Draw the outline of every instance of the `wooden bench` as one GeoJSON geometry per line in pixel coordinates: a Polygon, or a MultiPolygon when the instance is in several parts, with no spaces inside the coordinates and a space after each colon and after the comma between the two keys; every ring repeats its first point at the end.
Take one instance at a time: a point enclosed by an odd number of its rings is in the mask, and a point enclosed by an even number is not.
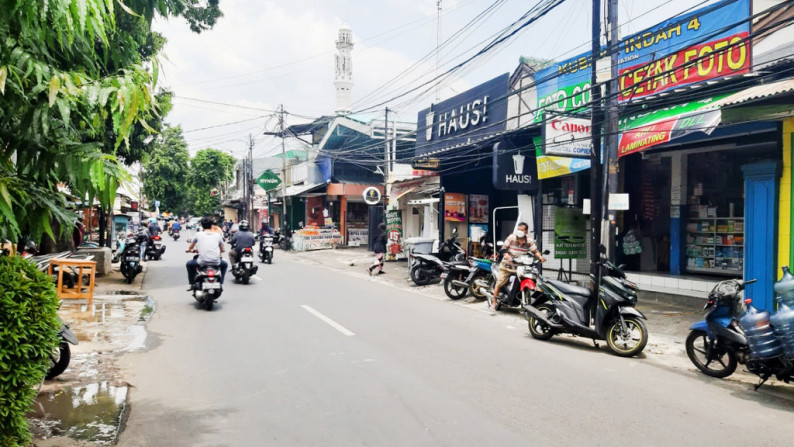
{"type": "Polygon", "coordinates": [[[89,308],[93,305],[93,296],[95,284],[96,262],[91,260],[68,258],[57,258],[50,260],[48,272],[51,276],[57,268],[57,292],[59,299],[88,299],[89,308]],[[63,276],[71,271],[77,274],[77,278],[73,287],[69,287],[65,285],[63,276]],[[83,282],[83,276],[88,276],[88,285],[84,287],[83,282]]]}

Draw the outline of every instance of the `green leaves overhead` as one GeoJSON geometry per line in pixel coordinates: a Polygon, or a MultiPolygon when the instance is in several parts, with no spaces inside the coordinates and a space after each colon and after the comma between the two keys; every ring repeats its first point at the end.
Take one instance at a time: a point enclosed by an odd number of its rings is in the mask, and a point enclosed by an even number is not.
{"type": "Polygon", "coordinates": [[[112,204],[117,187],[128,176],[120,160],[130,163],[142,158],[149,136],[160,130],[162,117],[170,110],[169,94],[155,94],[159,67],[157,57],[166,40],[150,28],[155,15],[183,17],[197,32],[211,27],[220,15],[216,0],[0,0],[0,123],[0,238],[17,239],[24,231],[36,236],[51,231],[50,219],[60,220],[61,228],[70,229],[72,214],[65,211],[67,203],[60,191],[67,191],[73,199],[87,202],[96,198],[106,208],[112,204]]]}

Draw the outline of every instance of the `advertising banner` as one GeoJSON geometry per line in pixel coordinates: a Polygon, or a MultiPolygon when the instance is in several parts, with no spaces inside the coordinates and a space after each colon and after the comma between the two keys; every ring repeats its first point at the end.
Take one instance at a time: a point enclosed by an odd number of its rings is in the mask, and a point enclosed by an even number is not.
{"type": "Polygon", "coordinates": [[[496,189],[505,190],[513,190],[522,191],[526,193],[534,193],[538,188],[537,166],[535,160],[535,146],[530,146],[523,148],[517,148],[513,145],[507,142],[499,142],[493,145],[493,157],[492,180],[493,185],[496,189]]]}
{"type": "Polygon", "coordinates": [[[537,156],[537,165],[538,179],[546,179],[569,174],[585,170],[590,168],[590,159],[562,157],[548,156],[537,156]]]}
{"type": "Polygon", "coordinates": [[[274,173],[270,170],[266,170],[257,180],[256,183],[262,188],[266,191],[272,190],[278,187],[281,183],[280,177],[274,173]]]}
{"type": "MultiPolygon", "coordinates": [[[[507,108],[507,96],[509,89],[509,74],[504,74],[458,95],[441,102],[419,112],[415,155],[419,157],[435,152],[457,146],[472,144],[506,128],[507,108]]],[[[435,167],[429,164],[414,163],[414,168],[434,169],[435,167]]]]}
{"type": "Polygon", "coordinates": [[[403,232],[402,219],[402,212],[398,210],[387,211],[386,220],[388,241],[388,253],[395,254],[402,252],[402,237],[403,232]]]}
{"type": "Polygon", "coordinates": [[[544,126],[544,150],[545,154],[569,156],[574,157],[589,157],[591,150],[591,120],[558,115],[547,111],[544,126]]]}
{"type": "Polygon", "coordinates": [[[590,84],[592,69],[590,62],[590,52],[586,52],[567,60],[557,63],[537,72],[535,76],[537,87],[538,106],[535,115],[534,122],[541,122],[544,117],[544,111],[570,112],[579,111],[585,111],[585,107],[591,101],[590,84]]]}
{"type": "Polygon", "coordinates": [[[586,219],[581,209],[575,208],[556,208],[555,212],[554,257],[558,259],[583,259],[587,257],[587,236],[586,219]]]}
{"type": "Polygon", "coordinates": [[[644,114],[631,116],[621,119],[619,123],[620,133],[618,147],[618,156],[620,157],[645,150],[649,148],[695,132],[703,132],[709,135],[721,120],[721,111],[708,109],[709,105],[729,95],[730,93],[709,98],[675,105],[644,114]]]}
{"type": "Polygon", "coordinates": [[[653,27],[622,39],[620,43],[619,68],[619,101],[623,102],[656,94],[672,89],[730,75],[742,74],[751,71],[751,46],[749,42],[751,6],[750,0],[724,0],[680,17],[674,17],[653,27]]]}
{"type": "Polygon", "coordinates": [[[466,195],[458,193],[445,193],[444,196],[445,203],[444,204],[445,221],[450,222],[466,222],[466,195]]]}
{"type": "Polygon", "coordinates": [[[469,212],[469,223],[487,223],[489,219],[489,195],[471,194],[468,196],[469,212]]]}

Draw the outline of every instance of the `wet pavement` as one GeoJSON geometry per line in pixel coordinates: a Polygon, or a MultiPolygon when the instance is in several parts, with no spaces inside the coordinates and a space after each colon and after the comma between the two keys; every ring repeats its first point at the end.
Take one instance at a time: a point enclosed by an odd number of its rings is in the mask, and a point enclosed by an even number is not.
{"type": "Polygon", "coordinates": [[[122,282],[123,278],[116,273],[97,279],[97,290],[91,306],[84,300],[62,300],[58,314],[76,335],[79,345],[70,345],[71,359],[66,371],[54,379],[44,382],[29,416],[33,429],[35,445],[40,446],[114,445],[126,419],[129,388],[119,373],[117,362],[121,354],[147,349],[147,337],[146,324],[155,309],[154,301],[140,291],[143,275],[139,275],[131,286],[122,282]]]}

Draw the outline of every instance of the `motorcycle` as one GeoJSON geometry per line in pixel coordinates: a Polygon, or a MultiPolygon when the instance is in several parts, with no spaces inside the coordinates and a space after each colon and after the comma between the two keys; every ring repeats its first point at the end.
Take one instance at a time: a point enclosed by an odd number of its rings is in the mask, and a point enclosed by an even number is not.
{"type": "Polygon", "coordinates": [[[221,282],[221,272],[219,266],[207,265],[197,267],[197,274],[192,289],[192,293],[195,300],[207,311],[211,311],[215,303],[222,293],[223,289],[221,282]]]}
{"type": "Polygon", "coordinates": [[[449,271],[440,275],[444,280],[444,291],[450,299],[456,300],[462,298],[469,292],[476,298],[481,299],[485,299],[488,290],[487,285],[492,283],[487,280],[491,273],[491,261],[487,259],[473,258],[469,258],[468,265],[453,264],[449,266],[449,271]]]}
{"type": "Polygon", "coordinates": [[[129,235],[121,246],[121,253],[119,256],[120,266],[120,270],[125,279],[128,284],[133,283],[134,279],[142,270],[140,252],[140,245],[139,238],[129,235]]]}
{"type": "Polygon", "coordinates": [[[435,280],[439,279],[443,273],[447,271],[451,265],[468,265],[465,261],[465,252],[457,242],[457,232],[454,228],[452,237],[444,242],[439,248],[439,252],[434,254],[416,254],[412,252],[409,253],[409,258],[411,262],[410,277],[416,285],[422,286],[426,285],[435,280]]]}
{"type": "Polygon", "coordinates": [[[245,247],[238,255],[238,260],[232,266],[231,271],[237,281],[238,280],[244,284],[248,284],[251,276],[257,273],[258,266],[254,265],[254,259],[252,247],[245,247]]]}
{"type": "Polygon", "coordinates": [[[547,340],[559,333],[566,333],[593,339],[594,344],[598,346],[596,340],[605,340],[610,349],[614,354],[625,357],[634,356],[642,352],[648,341],[648,332],[644,322],[645,316],[635,308],[639,290],[636,285],[627,280],[621,267],[613,264],[604,257],[606,249],[602,244],[598,278],[593,278],[599,286],[597,295],[589,289],[560,281],[546,280],[537,274],[534,294],[531,292],[531,303],[523,306],[527,314],[530,334],[536,339],[547,340]]]}
{"type": "Polygon", "coordinates": [[[61,340],[58,347],[55,349],[50,357],[50,366],[45,376],[45,380],[51,380],[64,372],[70,363],[71,353],[69,344],[78,345],[78,340],[77,338],[68,325],[61,321],[61,326],[58,335],[61,340]]]}
{"type": "Polygon", "coordinates": [[[146,246],[145,257],[149,260],[160,260],[166,248],[161,242],[162,239],[160,235],[155,235],[150,237],[146,246]]]}
{"type": "MultiPolygon", "coordinates": [[[[503,307],[517,308],[521,309],[524,306],[530,304],[531,292],[535,290],[537,278],[540,276],[537,267],[537,259],[529,255],[524,255],[513,260],[513,264],[515,268],[507,284],[500,289],[500,293],[496,300],[496,305],[494,310],[499,310],[503,307]]],[[[481,287],[486,287],[484,293],[489,300],[493,298],[493,287],[495,284],[499,273],[500,263],[495,262],[491,264],[491,270],[490,281],[481,287]]],[[[550,252],[547,250],[542,253],[547,256],[550,252]]]]}
{"type": "Polygon", "coordinates": [[[272,264],[275,241],[277,240],[275,235],[266,234],[259,237],[260,242],[259,249],[259,257],[262,263],[272,264]]]}
{"type": "MultiPolygon", "coordinates": [[[[750,372],[759,376],[761,382],[754,387],[757,391],[770,377],[774,376],[788,384],[794,377],[794,360],[781,345],[781,339],[785,337],[781,330],[786,326],[776,315],[771,317],[768,311],[760,312],[751,305],[753,299],[742,300],[742,292],[747,285],[756,282],[756,279],[745,281],[733,279],[719,282],[710,293],[704,309],[704,320],[692,325],[685,344],[688,357],[700,371],[711,377],[722,378],[730,376],[736,369],[739,363],[745,365],[750,372]]],[[[789,307],[782,306],[779,312],[790,311],[789,307]]]]}
{"type": "Polygon", "coordinates": [[[175,242],[176,241],[180,238],[180,230],[176,229],[177,230],[170,230],[170,234],[175,242]]]}

